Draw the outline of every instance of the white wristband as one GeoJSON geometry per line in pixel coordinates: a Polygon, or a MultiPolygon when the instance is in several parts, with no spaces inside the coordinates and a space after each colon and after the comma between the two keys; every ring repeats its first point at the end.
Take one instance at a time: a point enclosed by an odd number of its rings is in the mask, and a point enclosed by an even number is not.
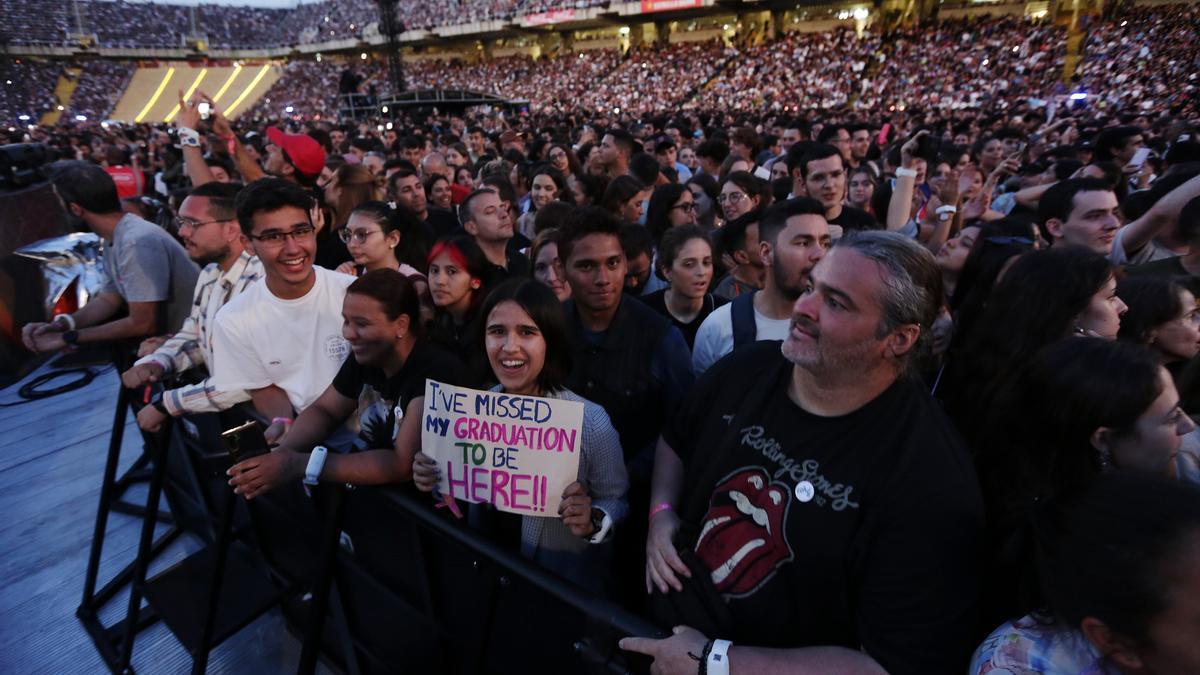
{"type": "Polygon", "coordinates": [[[910,177],[915,178],[918,172],[914,169],[904,168],[906,167],[897,168],[895,174],[897,178],[901,178],[910,177]]]}
{"type": "Polygon", "coordinates": [[[728,655],[728,651],[732,645],[732,641],[720,639],[715,639],[713,645],[706,662],[705,672],[709,675],[729,675],[730,671],[728,655]]]}
{"type": "Polygon", "coordinates": [[[600,529],[595,532],[587,541],[591,544],[599,544],[604,542],[607,538],[612,529],[613,521],[609,514],[600,509],[604,514],[600,529]]]}
{"type": "Polygon", "coordinates": [[[315,446],[308,461],[303,482],[305,485],[312,486],[318,485],[319,481],[319,477],[323,469],[327,454],[327,449],[322,446],[315,446]]]}
{"type": "Polygon", "coordinates": [[[200,135],[196,130],[182,126],[178,126],[177,131],[181,147],[191,147],[200,148],[200,135]]]}
{"type": "Polygon", "coordinates": [[[953,214],[957,213],[957,207],[952,205],[944,205],[937,208],[935,212],[938,215],[947,214],[945,213],[953,214]]]}
{"type": "Polygon", "coordinates": [[[55,315],[51,322],[58,322],[61,318],[66,325],[68,330],[76,330],[76,322],[72,315],[66,313],[55,315]]]}

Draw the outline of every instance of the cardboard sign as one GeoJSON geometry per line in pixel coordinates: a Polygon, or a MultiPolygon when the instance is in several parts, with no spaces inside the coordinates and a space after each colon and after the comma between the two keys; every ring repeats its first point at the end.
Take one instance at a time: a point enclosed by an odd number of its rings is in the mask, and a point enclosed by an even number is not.
{"type": "Polygon", "coordinates": [[[427,380],[422,421],[422,452],[435,460],[440,470],[439,492],[443,495],[476,503],[489,503],[499,510],[524,515],[556,517],[562,493],[577,477],[582,437],[583,403],[475,390],[427,380]]]}

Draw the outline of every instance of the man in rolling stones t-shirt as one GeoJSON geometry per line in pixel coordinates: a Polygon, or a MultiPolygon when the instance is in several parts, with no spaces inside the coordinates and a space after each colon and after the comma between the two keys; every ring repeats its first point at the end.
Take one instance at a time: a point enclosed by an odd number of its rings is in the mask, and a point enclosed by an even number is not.
{"type": "Polygon", "coordinates": [[[959,671],[973,647],[977,549],[983,510],[970,458],[940,409],[916,379],[905,376],[909,362],[925,342],[941,297],[940,276],[929,252],[893,233],[865,232],[841,240],[812,271],[812,286],[796,303],[787,340],[757,342],[722,359],[697,382],[677,417],[663,432],[656,459],[647,550],[647,583],[661,624],[690,626],[663,640],[626,639],[625,648],[650,654],[661,672],[696,672],[690,654],[721,653],[731,673],[770,672],[782,664],[820,672],[844,672],[881,666],[891,673],[938,673],[959,671]]]}

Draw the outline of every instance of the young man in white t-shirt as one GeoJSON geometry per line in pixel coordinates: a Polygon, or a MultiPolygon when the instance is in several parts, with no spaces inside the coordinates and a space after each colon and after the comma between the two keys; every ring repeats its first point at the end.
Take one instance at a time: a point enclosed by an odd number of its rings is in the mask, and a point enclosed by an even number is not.
{"type": "Polygon", "coordinates": [[[213,342],[216,367],[212,383],[220,390],[248,390],[255,408],[273,421],[266,434],[270,442],[284,434],[295,415],[309,406],[330,384],[350,350],[343,336],[341,311],[346,288],[355,278],[313,266],[317,242],[310,214],[313,201],[307,190],[297,184],[270,177],[250,184],[238,196],[236,206],[238,221],[253,250],[261,261],[265,277],[222,308],[217,316],[213,342]]]}
{"type": "Polygon", "coordinates": [[[807,287],[811,270],[830,247],[831,239],[823,205],[817,200],[805,197],[786,200],[770,207],[759,224],[759,252],[766,272],[764,288],[749,295],[743,295],[713,311],[704,321],[697,332],[692,355],[694,373],[698,376],[735,348],[737,321],[752,319],[753,336],[748,341],[781,340],[787,337],[794,304],[807,287]]]}

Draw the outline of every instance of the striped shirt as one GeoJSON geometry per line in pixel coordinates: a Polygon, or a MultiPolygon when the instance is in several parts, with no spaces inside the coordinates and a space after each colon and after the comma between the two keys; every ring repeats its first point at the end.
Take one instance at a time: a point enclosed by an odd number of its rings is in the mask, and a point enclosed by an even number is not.
{"type": "MultiPolygon", "coordinates": [[[[209,264],[201,272],[195,287],[191,311],[179,330],[154,352],[137,361],[136,365],[155,363],[164,368],[164,374],[178,374],[199,366],[208,366],[211,373],[212,355],[212,333],[218,311],[227,303],[263,276],[262,263],[244,250],[229,270],[223,272],[216,263],[209,264]]],[[[162,399],[164,407],[173,415],[220,411],[250,398],[246,391],[217,391],[211,383],[211,377],[201,382],[166,391],[162,399]]]]}

